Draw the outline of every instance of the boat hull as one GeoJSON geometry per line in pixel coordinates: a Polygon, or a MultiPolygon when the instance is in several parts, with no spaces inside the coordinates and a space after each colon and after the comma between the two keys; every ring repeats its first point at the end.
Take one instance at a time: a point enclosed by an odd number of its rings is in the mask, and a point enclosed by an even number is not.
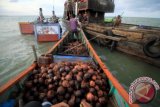
{"type": "MultiPolygon", "coordinates": [[[[129,96],[126,90],[122,87],[118,81],[111,73],[105,65],[101,60],[89,42],[84,33],[82,29],[80,32],[81,38],[81,42],[85,45],[89,52],[89,59],[87,58],[88,60],[92,60],[95,64],[101,68],[107,77],[109,81],[110,87],[110,91],[109,93],[111,97],[110,98],[109,103],[110,101],[112,106],[123,107],[139,107],[139,105],[135,104],[129,104],[129,96]]],[[[37,66],[36,62],[27,69],[19,74],[19,75],[12,79],[1,87],[0,86],[0,90],[1,102],[4,102],[5,100],[1,98],[4,97],[9,96],[10,93],[14,91],[16,91],[20,89],[20,87],[22,87],[25,80],[32,72],[37,66]]],[[[53,56],[57,55],[59,51],[65,42],[68,42],[72,36],[69,36],[69,32],[66,32],[61,40],[56,43],[46,54],[53,54],[53,56]]],[[[80,60],[83,58],[81,57],[78,58],[80,60]]],[[[85,60],[84,57],[83,57],[84,61],[85,60]]],[[[76,58],[72,58],[75,59],[77,59],[76,58]]],[[[71,59],[70,57],[69,59],[71,59]]],[[[59,61],[61,61],[60,59],[59,61]]]]}
{"type": "Polygon", "coordinates": [[[119,51],[123,52],[127,54],[135,56],[141,59],[146,62],[156,66],[160,67],[160,61],[159,56],[160,58],[160,52],[153,56],[146,55],[145,48],[150,48],[144,46],[150,46],[146,44],[151,42],[149,41],[158,40],[159,37],[160,39],[160,31],[159,33],[160,28],[152,27],[149,29],[144,29],[136,27],[138,28],[136,29],[130,29],[130,28],[137,26],[139,25],[134,25],[122,24],[120,27],[116,28],[112,29],[114,28],[108,26],[95,24],[90,24],[87,26],[85,26],[85,31],[88,33],[87,37],[92,38],[97,38],[92,41],[94,41],[100,45],[105,46],[111,46],[112,41],[114,41],[117,43],[115,48],[119,51]],[[155,57],[156,55],[156,59],[155,57]]]}
{"type": "Polygon", "coordinates": [[[34,27],[33,23],[25,22],[19,22],[19,26],[21,34],[34,34],[34,27]]]}

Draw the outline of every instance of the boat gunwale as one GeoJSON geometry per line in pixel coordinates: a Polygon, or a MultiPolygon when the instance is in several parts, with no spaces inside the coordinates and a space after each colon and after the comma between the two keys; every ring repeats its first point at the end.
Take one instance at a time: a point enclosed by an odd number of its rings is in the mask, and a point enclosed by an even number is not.
{"type": "MultiPolygon", "coordinates": [[[[37,65],[37,63],[35,62],[33,63],[27,68],[21,72],[16,76],[15,77],[10,79],[7,83],[3,84],[0,88],[0,95],[1,95],[5,92],[11,87],[14,85],[20,80],[32,71],[37,65]]],[[[46,54],[48,54],[52,52],[65,38],[65,36],[66,38],[69,32],[65,32],[64,37],[60,40],[50,49],[49,48],[49,52],[48,50],[46,54]]]]}
{"type": "Polygon", "coordinates": [[[20,80],[23,78],[28,74],[37,66],[36,62],[34,62],[34,63],[30,65],[27,69],[23,70],[23,71],[13,78],[12,78],[6,83],[0,87],[0,95],[4,94],[4,92],[5,92],[14,85],[20,80]]]}

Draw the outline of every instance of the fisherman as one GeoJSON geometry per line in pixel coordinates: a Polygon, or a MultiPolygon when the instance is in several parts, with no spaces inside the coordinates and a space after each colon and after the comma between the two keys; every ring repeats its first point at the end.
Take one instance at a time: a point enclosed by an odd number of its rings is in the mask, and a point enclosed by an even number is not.
{"type": "Polygon", "coordinates": [[[113,27],[118,27],[121,23],[121,16],[119,14],[115,19],[113,27]]]}
{"type": "Polygon", "coordinates": [[[75,19],[75,14],[73,14],[72,13],[71,18],[69,22],[70,27],[72,34],[73,37],[75,35],[78,40],[78,28],[77,30],[78,26],[78,22],[76,18],[75,19]]]}
{"type": "Polygon", "coordinates": [[[79,22],[83,22],[82,21],[83,18],[81,13],[79,13],[78,16],[79,22]]]}
{"type": "Polygon", "coordinates": [[[83,15],[83,19],[84,23],[88,23],[88,15],[86,11],[83,15]]]}

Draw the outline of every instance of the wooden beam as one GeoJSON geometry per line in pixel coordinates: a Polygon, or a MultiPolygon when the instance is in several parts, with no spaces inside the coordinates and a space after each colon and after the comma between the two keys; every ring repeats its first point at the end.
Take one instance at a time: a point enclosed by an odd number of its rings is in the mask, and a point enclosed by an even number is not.
{"type": "Polygon", "coordinates": [[[126,38],[116,37],[109,36],[99,33],[92,31],[89,30],[85,30],[86,32],[92,35],[97,36],[97,38],[106,39],[107,39],[115,41],[122,41],[126,40],[126,38]]]}

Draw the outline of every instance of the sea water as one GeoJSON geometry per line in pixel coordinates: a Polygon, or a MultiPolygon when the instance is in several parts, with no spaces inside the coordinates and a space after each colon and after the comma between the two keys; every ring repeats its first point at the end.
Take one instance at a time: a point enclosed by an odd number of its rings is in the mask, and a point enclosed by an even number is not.
{"type": "MultiPolygon", "coordinates": [[[[36,47],[37,52],[38,56],[43,53],[44,53],[56,43],[52,42],[42,43],[37,43],[33,35],[22,35],[19,30],[19,27],[18,22],[30,22],[36,19],[38,17],[32,16],[0,16],[0,86],[1,86],[6,83],[9,79],[11,79],[17,75],[29,66],[31,65],[34,60],[34,55],[31,46],[33,43],[36,47]]],[[[117,78],[124,88],[128,91],[130,84],[137,78],[143,76],[147,76],[152,78],[159,83],[160,83],[160,68],[154,66],[144,62],[141,60],[132,56],[119,52],[116,51],[111,53],[107,48],[103,47],[99,47],[98,45],[94,44],[93,45],[98,54],[105,63],[113,75],[117,78]]],[[[160,27],[160,19],[150,18],[123,18],[123,23],[134,24],[152,26],[160,27]]],[[[148,105],[149,107],[156,106],[160,103],[160,95],[158,94],[156,98],[152,103],[148,105]]]]}

